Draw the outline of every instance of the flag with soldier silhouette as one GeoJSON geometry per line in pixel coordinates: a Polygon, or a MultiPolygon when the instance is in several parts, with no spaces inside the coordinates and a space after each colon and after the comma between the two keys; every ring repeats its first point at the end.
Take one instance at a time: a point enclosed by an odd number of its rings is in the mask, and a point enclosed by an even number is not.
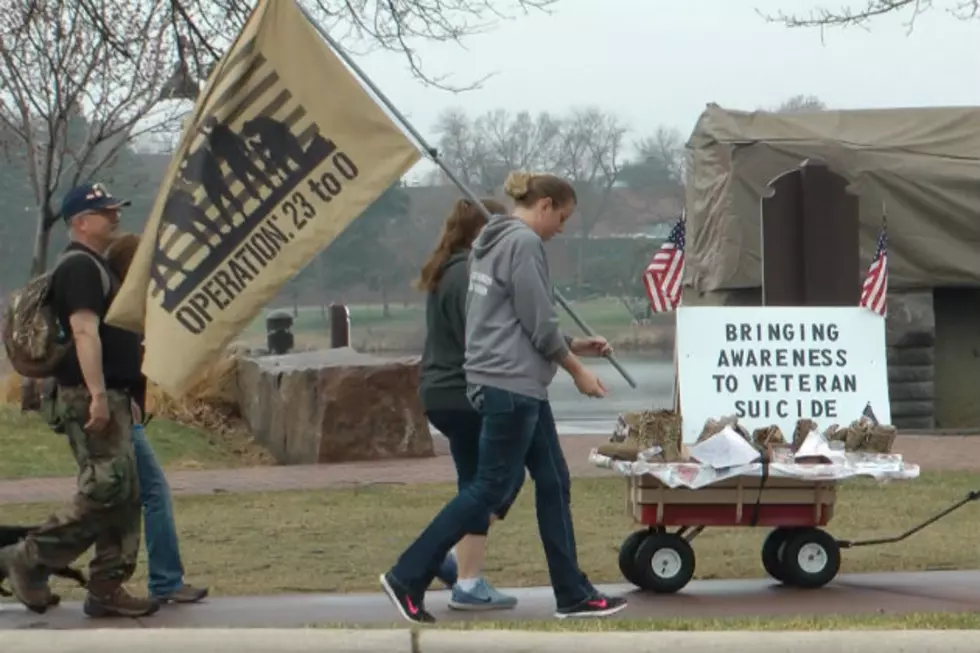
{"type": "Polygon", "coordinates": [[[261,310],[268,300],[420,158],[419,152],[323,40],[292,0],[262,0],[208,81],[185,127],[126,279],[107,316],[108,323],[145,334],[144,374],[168,392],[178,395],[203,366],[212,362],[261,310]]]}

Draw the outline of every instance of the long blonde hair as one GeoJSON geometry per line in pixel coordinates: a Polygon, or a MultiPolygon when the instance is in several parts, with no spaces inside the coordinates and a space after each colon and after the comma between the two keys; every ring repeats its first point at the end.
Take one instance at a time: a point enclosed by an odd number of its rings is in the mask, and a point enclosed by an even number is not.
{"type": "MultiPolygon", "coordinates": [[[[444,223],[436,246],[421,269],[419,278],[415,283],[416,289],[427,292],[434,292],[441,278],[443,266],[452,254],[460,250],[469,248],[480,231],[486,223],[486,218],[482,211],[468,199],[463,198],[456,201],[449,215],[444,223]]],[[[499,202],[491,198],[483,198],[480,203],[492,214],[506,214],[506,208],[499,202]]]]}

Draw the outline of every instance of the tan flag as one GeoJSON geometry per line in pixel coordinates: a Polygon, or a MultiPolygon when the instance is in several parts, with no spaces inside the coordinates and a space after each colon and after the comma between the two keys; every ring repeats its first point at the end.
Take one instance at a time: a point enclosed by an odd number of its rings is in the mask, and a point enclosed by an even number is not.
{"type": "Polygon", "coordinates": [[[351,74],[292,0],[261,0],[237,39],[213,73],[185,127],[124,285],[107,316],[108,323],[145,334],[144,374],[171,394],[180,395],[188,380],[221,355],[227,345],[252,321],[269,299],[421,157],[417,149],[351,74]]]}

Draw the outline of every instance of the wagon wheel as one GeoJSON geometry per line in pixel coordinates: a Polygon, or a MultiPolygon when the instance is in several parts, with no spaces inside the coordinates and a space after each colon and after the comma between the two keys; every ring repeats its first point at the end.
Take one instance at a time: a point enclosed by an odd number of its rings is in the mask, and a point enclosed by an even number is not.
{"type": "Polygon", "coordinates": [[[764,541],[761,552],[761,558],[764,569],[772,578],[783,583],[787,583],[783,562],[783,552],[786,542],[800,529],[780,527],[771,531],[764,541]]]}
{"type": "Polygon", "coordinates": [[[803,588],[819,588],[833,580],[839,571],[841,559],[839,546],[836,540],[827,533],[817,528],[807,528],[798,530],[790,535],[782,550],[782,561],[781,568],[787,584],[803,588]]]}
{"type": "Polygon", "coordinates": [[[641,543],[635,557],[635,565],[642,589],[659,593],[675,593],[687,585],[693,577],[695,569],[695,554],[690,544],[681,536],[668,533],[656,533],[648,535],[641,543]]]}
{"type": "Polygon", "coordinates": [[[650,531],[642,530],[630,534],[623,542],[619,550],[619,555],[618,562],[621,573],[626,580],[638,587],[642,587],[642,578],[636,563],[636,555],[641,544],[650,534],[650,531]]]}

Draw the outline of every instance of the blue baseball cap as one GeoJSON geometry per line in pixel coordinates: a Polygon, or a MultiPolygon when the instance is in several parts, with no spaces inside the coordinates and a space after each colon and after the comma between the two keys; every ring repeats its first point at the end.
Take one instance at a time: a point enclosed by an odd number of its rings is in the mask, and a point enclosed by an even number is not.
{"type": "Polygon", "coordinates": [[[106,209],[120,208],[131,204],[130,200],[124,200],[113,197],[101,183],[92,183],[78,186],[69,191],[63,198],[60,215],[66,222],[81,213],[106,209]]]}

